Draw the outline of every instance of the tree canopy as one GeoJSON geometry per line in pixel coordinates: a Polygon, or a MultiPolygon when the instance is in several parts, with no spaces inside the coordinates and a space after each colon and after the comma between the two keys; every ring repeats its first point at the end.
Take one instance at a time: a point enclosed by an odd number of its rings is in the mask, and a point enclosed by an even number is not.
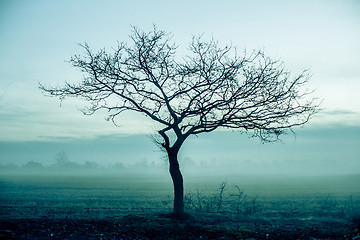
{"type": "Polygon", "coordinates": [[[108,109],[108,119],[113,120],[123,112],[128,110],[142,113],[164,126],[160,131],[164,133],[169,130],[180,131],[187,136],[212,131],[219,128],[230,128],[248,131],[266,141],[272,141],[286,129],[306,123],[312,115],[316,113],[318,109],[315,99],[311,97],[311,92],[301,88],[307,83],[310,75],[306,69],[296,76],[292,76],[281,61],[266,56],[263,51],[254,51],[248,54],[244,51],[241,56],[235,47],[229,46],[222,47],[214,40],[204,41],[202,37],[193,37],[189,46],[190,54],[176,59],[177,47],[171,40],[168,34],[155,28],[150,33],[142,32],[135,28],[131,37],[133,44],[129,46],[124,42],[120,42],[112,53],[108,53],[103,49],[96,53],[92,52],[87,44],[80,45],[85,49],[85,56],[76,55],[72,57],[70,61],[74,67],[78,68],[86,74],[80,84],[66,83],[65,87],[48,88],[40,84],[40,88],[53,95],[62,98],[69,96],[82,97],[90,102],[91,106],[84,110],[87,114],[91,114],[100,109],[108,109]]]}

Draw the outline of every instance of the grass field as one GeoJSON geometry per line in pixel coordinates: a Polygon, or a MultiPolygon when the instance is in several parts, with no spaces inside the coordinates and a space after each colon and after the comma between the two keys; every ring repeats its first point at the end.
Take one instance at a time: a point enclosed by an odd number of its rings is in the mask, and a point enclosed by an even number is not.
{"type": "Polygon", "coordinates": [[[181,221],[169,218],[167,214],[172,210],[172,185],[168,176],[144,176],[140,177],[130,176],[4,176],[0,176],[0,237],[18,239],[181,239],[340,239],[354,230],[360,222],[360,175],[315,177],[277,177],[241,176],[191,177],[185,180],[185,207],[190,217],[181,221]]]}

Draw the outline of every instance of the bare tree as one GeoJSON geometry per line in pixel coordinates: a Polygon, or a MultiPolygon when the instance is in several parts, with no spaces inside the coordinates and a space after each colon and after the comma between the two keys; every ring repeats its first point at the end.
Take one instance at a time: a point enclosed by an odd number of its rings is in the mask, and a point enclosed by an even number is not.
{"type": "Polygon", "coordinates": [[[108,120],[114,121],[123,111],[133,111],[141,113],[163,126],[158,130],[161,146],[168,156],[170,172],[174,187],[174,204],[173,215],[182,216],[184,212],[183,189],[183,178],[179,167],[178,153],[183,143],[189,136],[213,131],[219,128],[238,129],[259,138],[265,142],[276,141],[285,130],[305,124],[318,110],[318,105],[311,92],[304,87],[310,76],[306,70],[294,77],[284,67],[282,61],[270,59],[261,51],[239,54],[236,48],[229,46],[222,47],[214,40],[206,41],[201,37],[193,37],[189,46],[190,54],[181,58],[176,58],[176,47],[167,33],[155,28],[149,32],[143,32],[134,28],[131,37],[132,42],[131,46],[123,42],[119,43],[112,53],[108,53],[103,49],[96,53],[92,52],[87,44],[81,45],[85,51],[85,56],[75,55],[70,61],[74,67],[78,68],[86,75],[80,84],[65,83],[64,87],[47,87],[40,84],[41,89],[52,96],[64,97],[79,97],[89,101],[92,105],[82,111],[88,115],[102,109],[108,110],[108,120]]]}
{"type": "Polygon", "coordinates": [[[55,159],[58,166],[63,167],[67,165],[69,165],[70,161],[69,162],[69,157],[66,151],[62,151],[58,152],[55,156],[55,159]]]}

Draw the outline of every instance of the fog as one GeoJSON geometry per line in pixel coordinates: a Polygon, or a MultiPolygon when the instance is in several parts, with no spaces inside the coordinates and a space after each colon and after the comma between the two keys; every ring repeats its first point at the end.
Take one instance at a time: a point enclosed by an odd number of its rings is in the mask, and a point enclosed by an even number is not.
{"type": "MultiPolygon", "coordinates": [[[[209,175],[297,175],[301,176],[314,175],[343,175],[360,173],[360,150],[359,127],[332,126],[325,128],[310,128],[298,129],[295,135],[290,133],[282,137],[281,142],[261,144],[258,139],[236,132],[222,131],[191,137],[185,142],[179,155],[181,169],[184,176],[209,175]]],[[[165,153],[154,144],[149,135],[111,135],[90,139],[79,139],[38,142],[2,142],[0,146],[0,168],[1,174],[7,173],[28,174],[84,174],[139,175],[168,175],[168,165],[165,153]]]]}

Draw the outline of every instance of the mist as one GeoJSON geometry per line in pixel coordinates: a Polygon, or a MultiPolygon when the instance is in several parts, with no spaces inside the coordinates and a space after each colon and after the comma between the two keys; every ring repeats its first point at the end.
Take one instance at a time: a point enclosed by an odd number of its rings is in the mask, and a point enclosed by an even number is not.
{"type": "MultiPolygon", "coordinates": [[[[323,128],[309,128],[297,129],[295,135],[291,132],[284,136],[279,143],[262,144],[259,140],[237,132],[221,131],[188,138],[179,155],[180,166],[185,177],[193,175],[266,175],[335,175],[358,174],[360,169],[359,150],[360,141],[358,137],[360,133],[360,127],[340,126],[334,126],[323,128]]],[[[76,139],[40,142],[2,142],[0,146],[0,171],[4,173],[33,174],[40,173],[105,174],[120,175],[124,174],[145,175],[168,174],[168,164],[166,156],[152,140],[150,135],[119,135],[101,136],[94,139],[76,139]],[[60,152],[66,155],[63,163],[58,162],[60,152]]]]}

